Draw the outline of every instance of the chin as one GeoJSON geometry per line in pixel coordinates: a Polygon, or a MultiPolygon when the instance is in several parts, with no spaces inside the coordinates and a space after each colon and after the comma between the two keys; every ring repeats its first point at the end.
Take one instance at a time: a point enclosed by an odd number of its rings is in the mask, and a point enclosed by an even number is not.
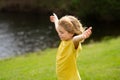
{"type": "Polygon", "coordinates": [[[65,40],[67,39],[60,38],[60,40],[66,41],[65,40]]]}
{"type": "Polygon", "coordinates": [[[62,39],[60,40],[66,41],[70,40],[68,39],[62,39]]]}
{"type": "Polygon", "coordinates": [[[62,40],[64,41],[64,39],[59,39],[62,40]]]}

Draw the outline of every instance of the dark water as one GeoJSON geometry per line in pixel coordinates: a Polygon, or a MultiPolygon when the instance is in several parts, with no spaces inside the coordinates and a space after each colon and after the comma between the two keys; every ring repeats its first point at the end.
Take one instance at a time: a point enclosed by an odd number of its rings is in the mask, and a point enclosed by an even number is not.
{"type": "Polygon", "coordinates": [[[49,47],[54,47],[56,46],[58,42],[58,38],[56,32],[54,28],[54,26],[49,20],[49,16],[44,15],[34,14],[12,13],[0,13],[0,59],[9,57],[22,54],[24,53],[37,51],[42,50],[49,47]]]}

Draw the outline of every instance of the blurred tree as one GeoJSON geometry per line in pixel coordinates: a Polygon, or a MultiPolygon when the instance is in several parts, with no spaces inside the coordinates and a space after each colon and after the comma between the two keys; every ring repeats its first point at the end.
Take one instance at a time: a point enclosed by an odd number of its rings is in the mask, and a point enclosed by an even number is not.
{"type": "Polygon", "coordinates": [[[72,3],[70,7],[70,11],[72,11],[76,13],[81,16],[86,17],[87,16],[88,18],[88,16],[100,18],[99,20],[104,20],[108,21],[119,20],[120,18],[120,0],[90,0],[92,1],[88,0],[72,0],[72,3]]]}
{"type": "Polygon", "coordinates": [[[0,0],[0,10],[9,10],[26,11],[36,11],[40,12],[49,11],[47,12],[52,11],[50,12],[55,11],[56,11],[60,13],[66,13],[64,12],[76,14],[80,16],[81,17],[86,17],[88,18],[90,16],[98,19],[101,20],[111,21],[118,20],[120,19],[120,0],[58,0],[60,1],[52,0],[41,0],[43,1],[39,0],[0,0]]]}

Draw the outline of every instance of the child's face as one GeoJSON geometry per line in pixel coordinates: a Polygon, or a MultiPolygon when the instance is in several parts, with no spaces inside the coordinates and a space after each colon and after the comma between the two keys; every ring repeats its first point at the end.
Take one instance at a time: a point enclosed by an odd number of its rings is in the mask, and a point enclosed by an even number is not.
{"type": "Polygon", "coordinates": [[[65,40],[65,41],[69,40],[73,38],[73,34],[68,32],[69,31],[66,31],[63,27],[59,26],[58,29],[58,34],[61,40],[65,40]]]}

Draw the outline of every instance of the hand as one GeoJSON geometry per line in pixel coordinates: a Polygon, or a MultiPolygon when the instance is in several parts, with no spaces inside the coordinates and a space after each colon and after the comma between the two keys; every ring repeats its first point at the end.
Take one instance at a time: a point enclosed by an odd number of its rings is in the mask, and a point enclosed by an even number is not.
{"type": "Polygon", "coordinates": [[[89,37],[92,33],[92,30],[91,32],[92,27],[90,27],[82,33],[82,38],[85,39],[89,37]]]}
{"type": "Polygon", "coordinates": [[[58,22],[58,18],[56,14],[54,12],[53,15],[50,16],[50,21],[56,23],[54,22],[58,22]]]}
{"type": "Polygon", "coordinates": [[[50,17],[50,20],[51,22],[55,22],[55,18],[52,14],[50,17]]]}

